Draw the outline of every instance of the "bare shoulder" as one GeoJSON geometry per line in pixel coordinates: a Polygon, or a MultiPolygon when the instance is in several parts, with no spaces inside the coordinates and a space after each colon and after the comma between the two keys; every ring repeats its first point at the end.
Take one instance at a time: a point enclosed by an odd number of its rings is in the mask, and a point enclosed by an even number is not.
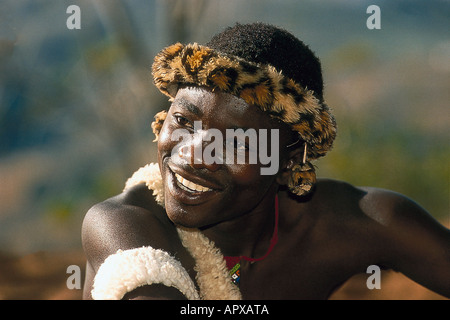
{"type": "Polygon", "coordinates": [[[356,234],[359,238],[368,240],[371,248],[382,248],[386,258],[391,251],[391,256],[397,256],[401,252],[419,252],[419,248],[423,248],[428,254],[432,252],[437,256],[450,256],[450,230],[445,227],[438,221],[424,208],[408,197],[397,192],[380,188],[366,187],[357,187],[345,182],[328,179],[320,179],[317,184],[316,192],[310,201],[311,215],[317,216],[316,220],[322,220],[317,225],[323,226],[329,230],[337,230],[338,225],[347,233],[356,234]]]}
{"type": "Polygon", "coordinates": [[[368,192],[361,203],[362,210],[369,216],[380,223],[383,227],[389,246],[385,251],[391,253],[391,266],[417,282],[432,290],[450,298],[450,230],[444,226],[416,202],[401,194],[386,190],[365,187],[360,189],[368,192]]]}
{"type": "Polygon", "coordinates": [[[361,208],[366,215],[387,227],[394,227],[398,228],[405,227],[411,227],[430,228],[437,231],[449,231],[443,226],[424,208],[412,199],[404,195],[394,191],[384,189],[369,187],[359,187],[359,189],[365,192],[365,194],[360,203],[361,208]]]}
{"type": "MultiPolygon", "coordinates": [[[[85,283],[83,293],[83,299],[92,299],[91,292],[97,271],[107,258],[118,251],[146,247],[151,247],[155,249],[160,249],[173,256],[182,263],[192,278],[194,277],[193,268],[194,263],[188,252],[184,249],[178,236],[176,228],[168,218],[164,210],[154,199],[152,192],[142,183],[114,197],[95,205],[87,213],[82,224],[82,243],[87,259],[85,283]]],[[[124,299],[184,299],[183,295],[176,289],[157,284],[145,285],[125,294],[124,299]]]]}
{"type": "Polygon", "coordinates": [[[151,246],[155,248],[171,251],[173,239],[177,238],[175,228],[168,219],[162,207],[159,206],[154,199],[150,190],[144,185],[138,185],[125,192],[93,206],[87,213],[84,219],[82,227],[82,241],[84,250],[87,256],[88,261],[95,271],[107,257],[120,249],[124,250],[144,246],[151,246]]]}
{"type": "Polygon", "coordinates": [[[441,226],[428,211],[413,200],[406,196],[397,192],[385,189],[372,187],[359,187],[346,182],[330,179],[319,179],[317,186],[317,197],[316,201],[323,203],[330,207],[341,208],[347,212],[354,213],[357,215],[362,214],[370,219],[382,225],[387,226],[400,223],[419,223],[425,225],[441,226]]]}
{"type": "Polygon", "coordinates": [[[361,187],[367,193],[362,200],[360,206],[363,212],[372,219],[377,221],[386,231],[393,243],[395,242],[398,248],[407,251],[414,252],[417,256],[421,253],[429,258],[433,255],[436,257],[445,258],[448,266],[450,267],[450,230],[443,225],[438,221],[423,207],[411,199],[403,195],[396,192],[382,189],[367,187],[361,187]]]}

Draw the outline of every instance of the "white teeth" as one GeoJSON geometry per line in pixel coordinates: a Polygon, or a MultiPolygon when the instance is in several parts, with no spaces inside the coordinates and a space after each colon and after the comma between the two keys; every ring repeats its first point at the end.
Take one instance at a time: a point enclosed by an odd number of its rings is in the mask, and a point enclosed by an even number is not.
{"type": "Polygon", "coordinates": [[[183,186],[189,190],[186,191],[196,191],[201,192],[212,191],[212,189],[196,184],[193,182],[186,179],[179,175],[180,174],[175,173],[176,178],[179,183],[183,186]]]}

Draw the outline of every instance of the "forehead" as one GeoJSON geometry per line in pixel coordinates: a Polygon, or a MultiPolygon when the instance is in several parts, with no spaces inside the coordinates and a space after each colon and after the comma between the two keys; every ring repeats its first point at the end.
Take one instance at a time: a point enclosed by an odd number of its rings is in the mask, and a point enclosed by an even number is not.
{"type": "Polygon", "coordinates": [[[209,89],[201,87],[185,87],[178,90],[176,97],[173,101],[171,109],[183,109],[206,121],[209,120],[215,120],[223,123],[234,124],[239,127],[258,128],[270,128],[274,127],[274,120],[270,116],[259,109],[258,107],[249,105],[242,99],[231,94],[220,91],[213,91],[209,89]]]}

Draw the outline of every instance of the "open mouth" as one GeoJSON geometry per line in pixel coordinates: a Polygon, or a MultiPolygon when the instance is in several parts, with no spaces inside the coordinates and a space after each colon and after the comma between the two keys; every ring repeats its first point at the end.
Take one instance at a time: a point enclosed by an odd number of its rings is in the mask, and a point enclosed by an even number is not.
{"type": "Polygon", "coordinates": [[[191,192],[206,192],[211,191],[213,190],[209,188],[195,183],[187,179],[176,173],[175,172],[175,176],[178,183],[179,187],[186,191],[191,192]]]}
{"type": "Polygon", "coordinates": [[[166,178],[167,179],[166,183],[169,192],[175,201],[185,205],[199,205],[214,199],[223,191],[223,187],[212,178],[199,176],[185,171],[173,164],[169,164],[167,167],[169,173],[166,178]]]}

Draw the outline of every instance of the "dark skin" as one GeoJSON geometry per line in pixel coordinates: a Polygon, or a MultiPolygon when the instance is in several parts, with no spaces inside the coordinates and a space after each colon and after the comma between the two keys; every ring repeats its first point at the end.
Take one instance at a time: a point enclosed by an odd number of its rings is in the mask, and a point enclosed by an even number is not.
{"type": "MultiPolygon", "coordinates": [[[[301,142],[288,147],[295,139],[287,126],[271,118],[258,109],[231,95],[202,88],[187,87],[179,90],[162,128],[158,143],[158,159],[165,185],[165,210],[155,202],[152,192],[144,185],[140,185],[95,206],[87,213],[83,225],[83,245],[88,259],[84,298],[89,299],[94,276],[103,261],[119,249],[124,250],[144,246],[162,249],[170,253],[180,261],[195,282],[194,260],[182,245],[176,232],[176,225],[198,228],[219,247],[224,255],[244,255],[257,258],[266,252],[273,232],[275,194],[279,199],[278,243],[266,259],[254,263],[242,262],[240,290],[244,299],[326,299],[344,282],[356,273],[365,273],[369,264],[400,271],[415,281],[442,295],[450,297],[450,231],[441,225],[421,207],[405,196],[386,190],[356,187],[344,182],[319,178],[313,193],[303,198],[294,197],[285,188],[291,164],[300,162],[304,154],[301,142]],[[203,129],[215,128],[224,133],[229,128],[280,129],[280,169],[277,175],[265,176],[260,175],[261,164],[218,164],[194,163],[194,148],[198,142],[203,149],[209,142],[188,141],[182,153],[171,153],[179,141],[170,141],[174,130],[182,128],[192,133],[193,122],[202,120],[203,129]],[[206,192],[187,192],[177,184],[174,173],[210,189],[206,192]]],[[[183,295],[176,289],[154,284],[141,287],[127,294],[124,299],[184,299],[183,295]]]]}

